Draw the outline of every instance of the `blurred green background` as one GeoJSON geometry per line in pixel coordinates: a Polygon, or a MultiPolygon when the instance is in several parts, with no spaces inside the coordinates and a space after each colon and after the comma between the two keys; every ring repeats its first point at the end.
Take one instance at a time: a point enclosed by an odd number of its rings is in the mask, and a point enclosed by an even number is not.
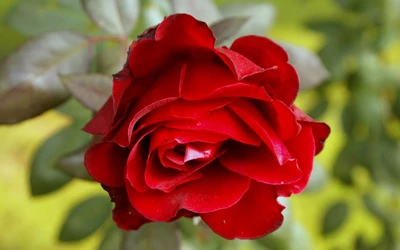
{"type": "MultiPolygon", "coordinates": [[[[318,87],[302,91],[295,103],[315,118],[331,125],[332,132],[326,143],[326,148],[316,159],[316,166],[309,188],[303,193],[290,198],[283,229],[257,242],[245,241],[222,242],[220,247],[209,242],[216,240],[215,236],[201,236],[183,233],[184,249],[266,249],[313,249],[318,250],[365,249],[400,250],[400,85],[400,0],[282,0],[252,1],[259,3],[270,3],[274,8],[274,20],[265,34],[271,38],[301,46],[319,54],[331,74],[331,78],[318,87]]],[[[51,194],[32,197],[30,189],[30,165],[37,149],[46,139],[71,123],[71,119],[60,111],[50,110],[39,116],[14,125],[0,125],[0,250],[85,250],[98,249],[106,229],[97,230],[94,234],[80,241],[62,242],[58,240],[61,227],[71,208],[92,194],[105,194],[99,185],[88,181],[76,179],[51,194]]],[[[0,5],[0,60],[32,36],[55,30],[65,29],[95,34],[102,33],[84,13],[77,0],[1,0],[0,5]]],[[[165,14],[163,0],[141,1],[142,10],[139,23],[131,34],[136,35],[165,14]]],[[[193,229],[190,221],[184,219],[181,226],[189,231],[193,229]]],[[[219,7],[233,1],[217,0],[219,7]]],[[[232,2],[251,2],[238,0],[232,2]]]]}

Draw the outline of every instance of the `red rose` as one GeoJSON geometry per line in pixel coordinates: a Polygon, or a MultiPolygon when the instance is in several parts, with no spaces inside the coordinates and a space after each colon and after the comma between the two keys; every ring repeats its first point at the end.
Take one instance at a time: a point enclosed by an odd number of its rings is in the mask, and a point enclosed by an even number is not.
{"type": "Polygon", "coordinates": [[[199,216],[218,234],[229,239],[237,238],[250,239],[263,236],[277,229],[283,222],[282,211],[284,207],[277,202],[277,196],[287,196],[301,192],[307,184],[312,168],[314,155],[320,151],[330,130],[326,124],[315,122],[292,104],[298,92],[299,80],[295,70],[288,62],[288,56],[282,48],[267,38],[256,36],[248,36],[237,39],[230,47],[214,48],[215,37],[207,25],[186,14],[177,14],[168,17],[156,27],[151,28],[131,44],[127,62],[123,70],[114,76],[112,96],[93,119],[84,127],[88,133],[105,135],[101,142],[92,146],[85,154],[85,164],[88,171],[95,180],[101,183],[116,204],[112,217],[120,228],[127,230],[138,229],[142,224],[152,221],[162,222],[171,221],[183,216],[188,217],[199,216]]]}

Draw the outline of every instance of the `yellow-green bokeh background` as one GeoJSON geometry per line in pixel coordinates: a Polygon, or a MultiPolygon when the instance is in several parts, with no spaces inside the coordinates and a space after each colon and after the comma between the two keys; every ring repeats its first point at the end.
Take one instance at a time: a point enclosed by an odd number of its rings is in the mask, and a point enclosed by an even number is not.
{"type": "MultiPolygon", "coordinates": [[[[61,243],[57,241],[58,233],[62,222],[70,208],[89,194],[103,192],[98,184],[75,180],[52,194],[34,198],[30,196],[29,185],[29,166],[35,151],[41,142],[69,123],[69,119],[54,111],[49,111],[38,117],[12,126],[0,126],[0,250],[95,250],[100,238],[98,233],[78,243],[61,243]]],[[[382,232],[382,224],[366,212],[359,196],[360,191],[379,193],[372,184],[367,174],[361,170],[357,172],[359,176],[356,188],[350,189],[332,180],[318,192],[301,194],[291,198],[293,207],[294,219],[304,224],[311,236],[315,250],[345,249],[352,249],[355,235],[362,234],[370,242],[376,242],[382,232]],[[338,199],[345,199],[352,206],[350,217],[339,231],[333,233],[327,237],[323,237],[320,232],[322,218],[327,207],[338,199]]],[[[278,7],[277,21],[268,34],[270,37],[291,42],[316,51],[321,47],[324,41],[321,35],[308,29],[301,24],[301,20],[330,16],[336,19],[341,12],[331,0],[314,0],[302,1],[298,0],[284,1],[270,1],[278,7]]],[[[331,167],[333,162],[345,140],[340,123],[340,112],[347,98],[347,91],[340,82],[331,86],[330,107],[328,111],[321,119],[332,127],[332,133],[326,144],[326,148],[317,158],[328,171],[331,167]]],[[[0,38],[0,54],[4,55],[23,41],[24,37],[12,31],[5,23],[0,22],[0,34],[8,33],[13,35],[0,38]]],[[[300,94],[297,104],[307,110],[313,97],[313,93],[309,91],[300,94]]],[[[393,55],[400,52],[400,43],[396,43],[390,50],[387,57],[395,63],[400,64],[399,57],[393,55]]],[[[0,5],[0,15],[1,21],[9,7],[13,4],[14,0],[1,0],[0,5]]],[[[242,245],[244,249],[250,249],[246,245],[242,245]]]]}

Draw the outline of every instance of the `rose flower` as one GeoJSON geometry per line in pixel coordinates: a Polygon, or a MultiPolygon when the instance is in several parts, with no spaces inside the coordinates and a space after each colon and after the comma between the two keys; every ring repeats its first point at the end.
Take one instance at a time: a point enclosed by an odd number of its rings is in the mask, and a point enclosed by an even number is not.
{"type": "Polygon", "coordinates": [[[130,46],[127,61],[122,71],[114,75],[112,95],[93,119],[84,128],[88,133],[104,135],[100,142],[90,147],[85,154],[85,164],[89,173],[109,194],[115,204],[113,219],[121,229],[136,230],[146,222],[169,222],[182,217],[199,216],[216,233],[228,239],[238,238],[249,239],[261,237],[279,228],[283,221],[282,211],[284,207],[277,202],[277,197],[300,193],[306,187],[312,169],[314,155],[320,152],[330,131],[326,124],[316,122],[293,105],[299,86],[299,79],[295,69],[288,62],[288,55],[280,46],[265,37],[255,36],[245,36],[234,41],[231,47],[214,48],[215,37],[207,25],[186,14],[175,14],[166,18],[158,26],[148,29],[130,46]]]}

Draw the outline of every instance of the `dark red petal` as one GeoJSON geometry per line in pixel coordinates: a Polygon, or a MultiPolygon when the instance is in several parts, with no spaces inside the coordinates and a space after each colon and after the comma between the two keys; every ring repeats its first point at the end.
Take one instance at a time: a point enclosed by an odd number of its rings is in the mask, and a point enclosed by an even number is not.
{"type": "Polygon", "coordinates": [[[106,134],[111,127],[114,119],[113,102],[112,98],[110,97],[96,115],[87,123],[83,129],[85,131],[89,133],[94,134],[102,135],[106,134]]]}
{"type": "Polygon", "coordinates": [[[244,99],[239,99],[239,100],[227,106],[231,109],[257,133],[258,135],[273,153],[277,159],[280,165],[283,165],[287,161],[292,158],[289,152],[282,141],[278,136],[269,123],[266,118],[250,100],[244,99]]]}
{"type": "Polygon", "coordinates": [[[315,152],[315,148],[314,139],[310,126],[303,126],[302,130],[296,138],[292,140],[287,143],[287,147],[291,154],[297,161],[299,167],[303,173],[302,177],[299,181],[289,184],[290,185],[277,186],[278,193],[282,196],[289,196],[293,193],[295,194],[299,193],[304,190],[308,182],[313,166],[313,161],[315,152]]]}
{"type": "Polygon", "coordinates": [[[293,183],[301,179],[303,175],[302,171],[298,168],[296,159],[289,160],[283,165],[279,164],[276,158],[266,146],[257,147],[235,143],[229,145],[226,153],[218,158],[222,165],[230,170],[266,184],[277,185],[288,184],[293,183]]]}
{"type": "Polygon", "coordinates": [[[170,121],[165,123],[164,126],[172,128],[180,129],[184,129],[196,131],[203,131],[201,130],[211,131],[228,137],[232,139],[246,144],[253,145],[257,146],[261,144],[261,140],[253,130],[244,122],[248,121],[241,119],[230,110],[226,108],[222,108],[212,112],[206,117],[194,122],[192,121],[170,121]]]}
{"type": "Polygon", "coordinates": [[[118,144],[124,147],[128,146],[133,132],[134,127],[137,121],[148,113],[175,100],[179,98],[181,90],[181,85],[185,74],[186,66],[181,64],[172,67],[156,81],[152,87],[137,101],[132,109],[127,116],[126,119],[119,129],[114,139],[118,144]]]}
{"type": "Polygon", "coordinates": [[[221,108],[232,102],[236,100],[236,98],[219,98],[217,99],[204,100],[194,101],[188,101],[181,99],[175,101],[167,104],[161,108],[156,109],[146,115],[139,121],[137,126],[136,131],[140,131],[141,129],[153,124],[165,121],[174,120],[190,119],[196,121],[200,118],[208,116],[211,111],[221,108]]]}
{"type": "Polygon", "coordinates": [[[262,237],[274,231],[280,227],[283,221],[283,217],[281,213],[284,207],[277,202],[277,195],[273,186],[268,185],[252,181],[250,188],[240,201],[231,207],[213,212],[201,214],[200,215],[204,222],[215,232],[225,238],[230,239],[238,238],[241,239],[253,239],[262,237]]]}
{"type": "Polygon", "coordinates": [[[236,52],[225,47],[221,47],[223,48],[217,48],[218,53],[221,59],[224,61],[234,74],[239,81],[248,76],[264,72],[266,69],[263,68],[254,63],[244,56],[236,52]]]}
{"type": "Polygon", "coordinates": [[[103,143],[96,144],[90,147],[85,153],[84,162],[88,172],[93,178],[95,180],[100,183],[110,187],[120,187],[124,186],[124,170],[126,163],[129,151],[127,149],[119,147],[116,143],[110,142],[101,142],[103,143]]]}
{"type": "Polygon", "coordinates": [[[143,40],[135,45],[132,49],[129,56],[129,67],[134,76],[145,76],[156,73],[165,68],[165,65],[170,65],[176,62],[197,54],[201,56],[207,56],[214,54],[214,45],[215,39],[212,32],[205,23],[197,20],[191,16],[186,14],[175,14],[167,17],[163,21],[157,28],[154,39],[143,40]]]}
{"type": "Polygon", "coordinates": [[[148,148],[149,146],[149,142],[146,136],[154,131],[158,126],[152,126],[143,131],[138,137],[138,139],[131,150],[127,160],[126,175],[126,182],[138,191],[143,192],[149,189],[144,179],[144,175],[148,157],[149,152],[148,148]]]}
{"type": "Polygon", "coordinates": [[[140,228],[144,224],[150,221],[144,217],[134,208],[132,206],[129,201],[125,188],[114,188],[103,186],[103,187],[109,194],[113,202],[115,202],[115,208],[113,209],[112,216],[118,227],[124,230],[136,230],[140,228]]]}
{"type": "Polygon", "coordinates": [[[284,102],[289,106],[293,103],[297,95],[299,84],[299,79],[295,69],[288,62],[288,56],[283,48],[271,40],[264,37],[251,35],[253,36],[244,36],[234,41],[230,49],[239,53],[265,69],[276,68],[275,70],[268,70],[263,73],[255,75],[255,79],[262,82],[268,92],[273,98],[278,99],[284,102]]]}
{"type": "Polygon", "coordinates": [[[142,214],[147,218],[154,221],[167,221],[176,216],[179,210],[184,209],[197,213],[203,213],[215,211],[221,209],[227,208],[238,202],[248,189],[250,184],[250,179],[227,170],[215,162],[201,171],[203,177],[194,181],[186,183],[175,188],[172,192],[168,193],[157,190],[151,190],[141,193],[132,188],[127,185],[129,198],[133,206],[142,214]]]}
{"type": "Polygon", "coordinates": [[[267,117],[274,130],[284,142],[293,138],[299,133],[301,129],[301,125],[297,122],[296,117],[293,111],[284,103],[278,100],[273,100],[270,102],[258,102],[259,106],[264,114],[268,114],[267,117]]]}
{"type": "Polygon", "coordinates": [[[319,122],[317,122],[310,117],[301,110],[294,105],[293,104],[291,108],[292,108],[296,116],[297,120],[306,125],[311,127],[315,141],[315,148],[316,146],[315,154],[317,154],[323,149],[325,141],[329,135],[330,133],[330,128],[327,124],[319,122]]]}

